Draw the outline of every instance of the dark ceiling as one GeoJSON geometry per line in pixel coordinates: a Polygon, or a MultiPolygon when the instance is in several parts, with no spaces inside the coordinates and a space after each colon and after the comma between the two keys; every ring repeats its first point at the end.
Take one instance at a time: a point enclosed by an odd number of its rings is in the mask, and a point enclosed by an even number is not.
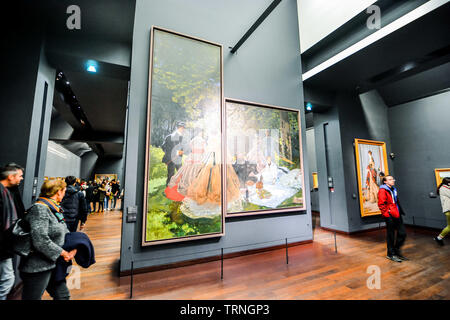
{"type": "Polygon", "coordinates": [[[450,4],[448,3],[427,14],[365,48],[303,82],[308,86],[325,90],[330,92],[345,91],[362,93],[374,89],[380,89],[380,93],[390,107],[412,97],[419,91],[423,94],[430,90],[449,86],[448,75],[448,63],[450,59],[450,4]],[[433,76],[425,71],[435,69],[440,76],[433,76]],[[416,90],[417,86],[423,89],[416,90]],[[401,84],[402,80],[406,81],[401,84]]]}
{"type": "Polygon", "coordinates": [[[53,104],[59,120],[65,121],[74,131],[67,137],[67,130],[57,131],[65,127],[60,124],[52,126],[51,139],[63,145],[74,153],[80,153],[80,144],[87,145],[101,157],[122,158],[128,90],[128,83],[130,75],[131,46],[133,33],[135,0],[78,0],[73,1],[59,0],[53,0],[46,3],[46,12],[50,13],[47,18],[46,31],[46,55],[49,62],[59,72],[63,72],[65,78],[69,83],[70,90],[75,98],[70,100],[63,93],[68,89],[56,86],[53,104]],[[66,12],[70,5],[77,5],[81,12],[81,30],[69,30],[66,26],[66,20],[72,14],[66,12]],[[94,60],[97,64],[97,73],[91,73],[86,71],[86,64],[87,60],[94,60]],[[74,110],[80,109],[86,118],[82,123],[74,110]]]}
{"type": "Polygon", "coordinates": [[[46,11],[49,12],[48,18],[47,31],[49,34],[67,37],[78,37],[107,40],[127,43],[131,45],[133,33],[135,5],[135,0],[50,0],[45,2],[46,11]],[[66,26],[66,22],[71,13],[67,13],[67,8],[72,5],[76,5],[80,8],[81,14],[81,30],[69,30],[66,26]]]}

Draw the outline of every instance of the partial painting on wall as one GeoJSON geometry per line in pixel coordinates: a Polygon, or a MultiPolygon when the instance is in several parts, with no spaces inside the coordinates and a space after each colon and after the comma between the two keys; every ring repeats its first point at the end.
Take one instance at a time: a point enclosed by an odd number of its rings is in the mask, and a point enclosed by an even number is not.
{"type": "Polygon", "coordinates": [[[442,168],[440,169],[435,169],[435,174],[436,182],[437,186],[439,186],[444,178],[450,178],[450,168],[442,168]]]}
{"type": "Polygon", "coordinates": [[[147,126],[144,215],[142,245],[153,245],[172,242],[220,236],[224,234],[224,221],[222,192],[223,188],[222,145],[222,102],[223,98],[222,71],[222,46],[217,44],[153,26],[151,32],[149,100],[147,126]]]}
{"type": "Polygon", "coordinates": [[[383,176],[389,175],[387,161],[386,146],[384,142],[359,139],[355,139],[355,151],[357,167],[358,183],[361,215],[362,217],[382,214],[381,213],[378,207],[378,192],[381,185],[383,176]]]}
{"type": "Polygon", "coordinates": [[[113,181],[111,180],[116,180],[117,182],[117,174],[95,174],[95,181],[97,182],[101,182],[105,180],[109,182],[113,181]]]}
{"type": "Polygon", "coordinates": [[[226,152],[226,192],[227,216],[245,215],[305,210],[303,182],[302,149],[301,151],[299,112],[298,110],[270,106],[236,100],[227,99],[225,104],[226,152]]]}

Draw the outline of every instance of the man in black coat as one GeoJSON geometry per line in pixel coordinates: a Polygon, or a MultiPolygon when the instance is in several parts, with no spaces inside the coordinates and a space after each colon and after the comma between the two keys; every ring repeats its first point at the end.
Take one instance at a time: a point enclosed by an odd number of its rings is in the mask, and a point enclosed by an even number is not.
{"type": "Polygon", "coordinates": [[[86,189],[85,188],[86,197],[85,195],[87,205],[88,207],[88,213],[90,213],[93,211],[95,211],[95,204],[93,190],[94,192],[94,186],[92,181],[89,181],[89,182],[86,189]]]}
{"type": "Polygon", "coordinates": [[[12,227],[17,220],[18,219],[23,217],[25,210],[18,190],[18,186],[23,179],[23,168],[16,164],[10,163],[0,168],[0,300],[5,300],[8,294],[12,288],[15,282],[15,276],[13,267],[10,232],[12,227]]]}
{"type": "Polygon", "coordinates": [[[86,200],[84,195],[76,186],[76,178],[73,176],[68,176],[65,180],[67,186],[65,195],[63,199],[60,204],[63,210],[64,217],[68,228],[71,233],[77,231],[78,225],[81,220],[80,230],[82,230],[87,219],[88,210],[86,200]]]}
{"type": "Polygon", "coordinates": [[[164,142],[161,147],[165,153],[161,161],[166,164],[168,172],[166,184],[167,185],[169,184],[170,180],[175,173],[175,169],[179,170],[182,164],[182,155],[188,152],[188,148],[187,144],[183,139],[183,134],[185,127],[185,122],[177,122],[177,129],[171,134],[165,137],[164,142]]]}

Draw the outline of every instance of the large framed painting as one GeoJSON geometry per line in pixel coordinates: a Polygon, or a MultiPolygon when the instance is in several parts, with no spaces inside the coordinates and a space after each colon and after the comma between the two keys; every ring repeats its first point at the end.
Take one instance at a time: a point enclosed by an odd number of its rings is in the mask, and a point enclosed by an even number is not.
{"type": "Polygon", "coordinates": [[[226,161],[225,171],[226,177],[226,194],[224,194],[228,217],[233,216],[252,215],[305,210],[303,169],[299,114],[299,110],[271,106],[231,99],[225,99],[225,135],[226,161]]]}
{"type": "Polygon", "coordinates": [[[152,27],[149,69],[149,85],[145,171],[145,194],[143,208],[143,229],[142,246],[221,236],[224,234],[224,214],[222,194],[223,186],[222,132],[223,82],[222,46],[211,42],[157,27],[152,27]]]}
{"type": "Polygon", "coordinates": [[[361,139],[355,139],[355,150],[357,169],[361,217],[379,215],[381,213],[378,207],[378,192],[382,182],[382,177],[389,175],[385,142],[374,141],[361,139]]]}
{"type": "Polygon", "coordinates": [[[113,180],[116,180],[117,182],[117,174],[95,174],[95,181],[100,182],[104,180],[108,181],[109,182],[113,180]]]}
{"type": "Polygon", "coordinates": [[[441,184],[443,179],[447,177],[448,178],[450,178],[450,168],[443,168],[439,169],[435,169],[435,175],[437,187],[441,184]]]}

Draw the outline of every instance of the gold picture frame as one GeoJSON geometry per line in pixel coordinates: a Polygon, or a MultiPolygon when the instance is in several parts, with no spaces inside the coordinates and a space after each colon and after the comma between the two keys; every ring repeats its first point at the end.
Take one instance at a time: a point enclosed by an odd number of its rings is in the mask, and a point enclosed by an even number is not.
{"type": "Polygon", "coordinates": [[[317,172],[313,172],[312,174],[313,188],[313,189],[317,189],[319,188],[318,179],[318,174],[317,172]]]}
{"type": "Polygon", "coordinates": [[[357,170],[358,187],[360,208],[361,217],[380,215],[381,213],[378,207],[378,191],[381,184],[382,177],[389,175],[386,147],[385,142],[360,139],[355,139],[354,141],[357,170]]]}
{"type": "MultiPolygon", "coordinates": [[[[226,207],[226,218],[232,217],[305,211],[307,207],[305,203],[305,198],[303,156],[300,111],[296,109],[251,102],[237,99],[225,98],[224,125],[224,136],[223,153],[227,159],[225,167],[225,189],[224,196],[226,207]],[[230,193],[229,183],[233,181],[232,176],[237,176],[234,167],[231,163],[237,159],[233,156],[237,152],[230,152],[233,148],[230,144],[231,134],[232,128],[241,135],[248,122],[244,118],[244,124],[241,126],[228,119],[228,114],[231,105],[258,110],[262,110],[279,113],[283,113],[287,118],[289,115],[296,124],[291,126],[285,121],[285,129],[289,129],[289,139],[282,139],[281,136],[276,139],[272,139],[277,145],[280,141],[289,140],[291,151],[290,160],[288,154],[284,157],[280,154],[278,158],[282,159],[285,164],[291,164],[295,166],[291,169],[283,168],[289,172],[286,176],[290,174],[295,174],[295,183],[301,186],[296,188],[291,186],[287,188],[291,193],[283,200],[278,201],[276,206],[274,205],[270,206],[264,203],[266,197],[260,197],[258,204],[248,199],[257,199],[257,192],[251,188],[258,188],[258,183],[261,183],[260,191],[268,190],[269,186],[275,189],[278,193],[283,189],[280,185],[281,178],[277,177],[276,182],[269,184],[258,182],[249,187],[245,185],[244,181],[234,181],[244,183],[244,188],[239,188],[241,195],[237,201],[247,203],[250,208],[247,209],[243,207],[234,208],[229,200],[230,193]],[[247,193],[242,193],[242,189],[247,189],[247,193]],[[295,150],[295,157],[292,150],[295,150]],[[249,189],[255,192],[248,192],[249,189]],[[231,170],[233,174],[229,174],[231,170]]],[[[245,164],[251,162],[248,158],[248,152],[244,152],[245,156],[245,164]]],[[[270,129],[264,128],[258,128],[259,131],[267,131],[270,129]]],[[[279,128],[269,130],[281,131],[281,122],[279,128]]],[[[273,162],[275,165],[275,155],[268,158],[274,158],[273,162]]],[[[247,141],[240,146],[251,143],[247,141]]],[[[250,130],[258,130],[254,128],[250,130]]],[[[241,180],[241,176],[237,179],[241,180]]]]}
{"type": "Polygon", "coordinates": [[[438,188],[441,183],[443,178],[448,177],[450,177],[450,168],[437,168],[434,170],[435,174],[436,184],[438,188]],[[442,177],[442,173],[447,173],[443,176],[442,177]]]}
{"type": "MultiPolygon", "coordinates": [[[[153,101],[153,97],[157,92],[158,87],[152,83],[157,80],[155,73],[162,74],[161,70],[158,70],[158,64],[154,61],[162,58],[157,56],[158,45],[156,35],[164,35],[180,41],[189,41],[203,47],[215,48],[219,64],[217,67],[220,88],[218,88],[217,100],[219,101],[219,106],[217,110],[217,116],[214,115],[217,125],[213,129],[219,132],[218,134],[220,141],[222,137],[223,120],[222,113],[224,100],[223,77],[223,45],[156,26],[152,26],[150,34],[149,76],[148,91],[146,139],[146,148],[145,163],[144,186],[143,217],[141,246],[149,246],[200,239],[222,237],[225,233],[225,218],[224,201],[222,195],[219,201],[220,209],[214,211],[220,211],[220,217],[213,216],[219,226],[218,230],[198,231],[194,230],[190,231],[192,225],[197,221],[206,221],[206,218],[199,218],[192,215],[188,216],[189,219],[185,219],[186,213],[181,209],[182,200],[170,199],[172,205],[179,209],[167,209],[171,211],[171,215],[163,218],[167,220],[162,224],[163,226],[176,224],[179,229],[181,221],[187,222],[181,226],[184,235],[172,234],[168,234],[165,229],[157,235],[153,236],[156,232],[152,233],[154,224],[148,220],[150,215],[151,205],[157,202],[156,196],[150,195],[149,190],[156,185],[150,177],[153,165],[163,163],[159,158],[151,162],[151,155],[153,147],[152,143],[155,136],[154,128],[158,128],[154,125],[155,116],[153,115],[159,104],[153,101]],[[187,231],[182,227],[188,225],[187,231]]],[[[221,183],[220,184],[221,194],[224,189],[223,172],[223,155],[221,154],[221,146],[218,153],[214,153],[211,159],[214,159],[214,170],[219,167],[221,183]]],[[[169,197],[167,193],[170,182],[164,193],[158,193],[158,195],[169,197]]],[[[183,97],[174,98],[170,101],[178,103],[183,97]]],[[[185,56],[192,60],[195,55],[189,54],[185,56]]],[[[179,196],[178,187],[174,193],[179,196]]],[[[177,46],[179,52],[183,51],[181,47],[177,46]]],[[[183,70],[187,67],[183,65],[179,70],[183,70]]],[[[169,180],[170,179],[168,171],[166,175],[169,180]]],[[[200,58],[195,58],[199,61],[204,61],[200,58]]],[[[191,213],[197,213],[193,209],[191,213]]],[[[175,119],[184,121],[186,119],[175,119]]],[[[187,82],[193,84],[191,80],[187,82]]],[[[189,122],[186,127],[190,127],[189,122]]],[[[171,52],[177,52],[172,49],[171,52]]],[[[172,75],[177,72],[171,72],[172,75]]],[[[204,126],[201,129],[205,130],[204,126]]],[[[161,47],[161,41],[159,47],[161,47]]]]}

